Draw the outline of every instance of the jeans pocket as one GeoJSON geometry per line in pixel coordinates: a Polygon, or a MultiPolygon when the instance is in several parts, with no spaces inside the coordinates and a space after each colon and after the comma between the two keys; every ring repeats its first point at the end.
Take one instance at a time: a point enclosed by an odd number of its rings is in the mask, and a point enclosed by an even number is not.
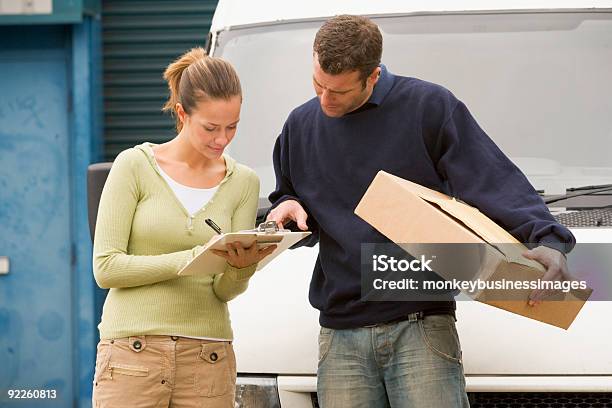
{"type": "Polygon", "coordinates": [[[321,327],[318,340],[318,364],[321,365],[330,351],[334,334],[334,330],[333,329],[321,327]]]}
{"type": "Polygon", "coordinates": [[[154,347],[131,347],[130,342],[125,338],[106,341],[99,347],[100,361],[96,363],[96,372],[92,397],[92,407],[144,406],[155,406],[154,400],[156,391],[159,387],[164,369],[163,351],[154,347]]]}
{"type": "Polygon", "coordinates": [[[129,342],[122,340],[114,340],[109,346],[109,359],[103,374],[99,380],[118,380],[136,377],[151,377],[151,381],[156,380],[160,377],[163,371],[163,356],[162,352],[151,347],[143,347],[135,350],[129,342]]]}
{"type": "Polygon", "coordinates": [[[441,314],[443,315],[432,315],[424,317],[424,319],[418,321],[424,343],[431,352],[444,359],[453,363],[462,364],[462,354],[454,320],[451,315],[441,314]]]}
{"type": "Polygon", "coordinates": [[[231,346],[223,342],[216,342],[203,344],[196,363],[194,384],[200,396],[211,397],[215,397],[225,395],[231,392],[235,376],[232,369],[233,365],[232,362],[233,354],[227,348],[231,346]]]}
{"type": "Polygon", "coordinates": [[[111,343],[105,340],[101,340],[97,346],[97,350],[95,368],[93,382],[95,386],[102,376],[107,370],[108,368],[111,355],[111,343]]]}

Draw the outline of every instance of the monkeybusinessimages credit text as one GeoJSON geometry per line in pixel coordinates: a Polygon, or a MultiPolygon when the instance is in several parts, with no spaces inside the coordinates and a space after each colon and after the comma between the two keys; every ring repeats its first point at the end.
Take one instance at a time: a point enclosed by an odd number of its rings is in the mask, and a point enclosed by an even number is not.
{"type": "MultiPolygon", "coordinates": [[[[381,277],[376,278],[371,281],[373,290],[439,290],[450,291],[457,290],[465,292],[476,292],[486,290],[544,290],[561,291],[567,293],[573,290],[583,290],[588,288],[586,281],[570,280],[559,281],[555,280],[510,280],[506,279],[492,280],[485,280],[481,279],[467,280],[449,279],[445,280],[435,279],[430,280],[408,277],[397,278],[396,274],[392,280],[381,277]]],[[[403,259],[397,259],[392,256],[382,255],[372,255],[372,272],[434,272],[431,265],[433,259],[423,256],[411,260],[403,259]]]]}

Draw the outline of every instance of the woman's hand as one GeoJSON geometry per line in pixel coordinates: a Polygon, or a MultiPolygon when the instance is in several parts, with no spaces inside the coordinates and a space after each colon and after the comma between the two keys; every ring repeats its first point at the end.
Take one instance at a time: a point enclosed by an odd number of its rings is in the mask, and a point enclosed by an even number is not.
{"type": "Polygon", "coordinates": [[[211,249],[211,251],[215,254],[226,259],[228,264],[235,268],[240,269],[256,264],[264,258],[272,253],[277,247],[276,245],[270,245],[262,248],[258,248],[257,244],[253,243],[250,247],[244,248],[240,242],[236,241],[236,242],[226,244],[227,251],[211,249]]]}

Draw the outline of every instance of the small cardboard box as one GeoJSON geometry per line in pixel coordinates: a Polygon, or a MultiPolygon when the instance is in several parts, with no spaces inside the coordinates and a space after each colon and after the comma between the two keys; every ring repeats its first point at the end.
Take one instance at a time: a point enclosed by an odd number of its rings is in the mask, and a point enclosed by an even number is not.
{"type": "MultiPolygon", "coordinates": [[[[432,264],[432,269],[445,279],[476,280],[536,281],[542,277],[545,271],[544,266],[521,255],[527,248],[477,209],[446,195],[380,170],[355,210],[356,214],[415,257],[432,252],[436,244],[443,244],[456,249],[445,252],[460,255],[463,267],[458,276],[456,259],[451,259],[447,256],[438,257],[432,264]],[[447,244],[478,244],[464,246],[447,244]],[[469,271],[466,277],[466,266],[469,271]]],[[[591,289],[561,292],[533,307],[527,304],[532,288],[507,290],[487,289],[467,294],[473,299],[520,315],[565,329],[569,327],[592,292],[591,289]]]]}

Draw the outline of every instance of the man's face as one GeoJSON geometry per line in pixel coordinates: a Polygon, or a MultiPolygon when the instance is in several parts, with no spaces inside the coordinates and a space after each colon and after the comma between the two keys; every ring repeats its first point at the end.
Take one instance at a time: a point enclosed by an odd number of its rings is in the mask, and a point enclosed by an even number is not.
{"type": "Polygon", "coordinates": [[[367,78],[365,88],[359,77],[359,71],[354,71],[344,72],[334,75],[326,73],[320,67],[316,53],[313,59],[313,85],[320,102],[323,112],[330,117],[340,117],[362,106],[369,98],[378,79],[380,68],[376,68],[371,75],[367,78]]]}

